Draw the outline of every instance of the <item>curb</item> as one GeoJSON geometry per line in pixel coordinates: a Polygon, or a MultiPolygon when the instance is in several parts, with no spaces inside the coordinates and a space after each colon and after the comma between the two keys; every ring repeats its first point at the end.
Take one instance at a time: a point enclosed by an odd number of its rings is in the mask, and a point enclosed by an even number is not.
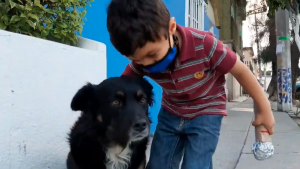
{"type": "MultiPolygon", "coordinates": [[[[295,108],[293,104],[292,110],[287,112],[285,111],[282,113],[287,113],[294,122],[297,123],[297,124],[300,128],[300,114],[297,115],[295,114],[296,110],[296,106],[295,108]]],[[[269,101],[271,105],[271,109],[274,111],[277,111],[277,102],[275,102],[269,101]]],[[[281,112],[283,111],[278,111],[281,112]]]]}

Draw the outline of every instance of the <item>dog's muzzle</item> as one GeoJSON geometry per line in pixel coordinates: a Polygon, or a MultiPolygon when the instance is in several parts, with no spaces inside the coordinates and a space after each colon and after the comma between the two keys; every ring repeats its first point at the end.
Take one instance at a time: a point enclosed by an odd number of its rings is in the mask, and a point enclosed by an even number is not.
{"type": "Polygon", "coordinates": [[[134,141],[138,141],[144,139],[146,137],[148,137],[149,133],[149,123],[148,125],[147,120],[144,119],[140,119],[133,125],[131,135],[131,140],[134,141]]]}

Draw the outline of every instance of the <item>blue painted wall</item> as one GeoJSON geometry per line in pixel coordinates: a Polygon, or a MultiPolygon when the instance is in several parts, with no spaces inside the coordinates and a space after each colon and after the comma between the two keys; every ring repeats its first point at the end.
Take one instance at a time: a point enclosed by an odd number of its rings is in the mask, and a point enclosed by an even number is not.
{"type": "MultiPolygon", "coordinates": [[[[83,37],[101,42],[106,44],[107,50],[107,76],[110,77],[116,76],[120,76],[123,71],[125,67],[129,62],[126,58],[119,54],[111,44],[109,38],[108,32],[106,26],[106,8],[110,0],[103,0],[99,1],[95,1],[92,6],[88,8],[87,16],[87,20],[83,28],[83,37]]],[[[164,0],[171,14],[171,16],[175,18],[178,24],[184,26],[185,22],[185,0],[164,0]]],[[[151,134],[153,134],[155,130],[157,123],[157,116],[160,109],[161,98],[162,94],[162,90],[157,84],[150,80],[154,87],[155,99],[155,103],[151,110],[151,118],[153,122],[151,129],[151,134]]]]}
{"type": "MultiPolygon", "coordinates": [[[[209,31],[210,24],[211,26],[212,24],[212,23],[206,14],[204,16],[204,29],[205,31],[209,31]]],[[[219,38],[219,30],[215,25],[214,28],[214,34],[217,38],[218,40],[219,38]]]]}

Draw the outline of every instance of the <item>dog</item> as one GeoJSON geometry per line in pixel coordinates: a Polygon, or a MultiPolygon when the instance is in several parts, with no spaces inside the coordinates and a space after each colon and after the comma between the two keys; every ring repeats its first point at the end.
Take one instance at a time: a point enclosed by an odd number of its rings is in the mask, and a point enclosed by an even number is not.
{"type": "Polygon", "coordinates": [[[67,158],[67,169],[144,169],[146,165],[146,150],[147,148],[151,122],[149,117],[149,113],[148,109],[153,105],[154,101],[153,86],[147,80],[142,77],[126,76],[108,78],[97,85],[88,83],[80,89],[76,93],[71,102],[71,109],[74,111],[81,111],[81,115],[75,123],[68,134],[68,140],[70,147],[70,151],[67,158]]]}

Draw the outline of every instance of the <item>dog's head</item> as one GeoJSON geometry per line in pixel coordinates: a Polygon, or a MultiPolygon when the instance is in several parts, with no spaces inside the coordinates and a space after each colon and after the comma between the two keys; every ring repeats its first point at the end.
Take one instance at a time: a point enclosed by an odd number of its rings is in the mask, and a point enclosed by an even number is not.
{"type": "Polygon", "coordinates": [[[98,85],[93,85],[89,83],[82,87],[74,96],[71,103],[71,109],[75,111],[82,111],[84,116],[87,116],[96,130],[99,129],[102,133],[105,132],[105,136],[110,143],[114,143],[125,146],[130,142],[135,142],[143,139],[149,135],[150,125],[150,121],[148,111],[149,106],[152,106],[153,102],[153,87],[147,80],[141,77],[125,76],[115,77],[106,79],[98,85]]]}

